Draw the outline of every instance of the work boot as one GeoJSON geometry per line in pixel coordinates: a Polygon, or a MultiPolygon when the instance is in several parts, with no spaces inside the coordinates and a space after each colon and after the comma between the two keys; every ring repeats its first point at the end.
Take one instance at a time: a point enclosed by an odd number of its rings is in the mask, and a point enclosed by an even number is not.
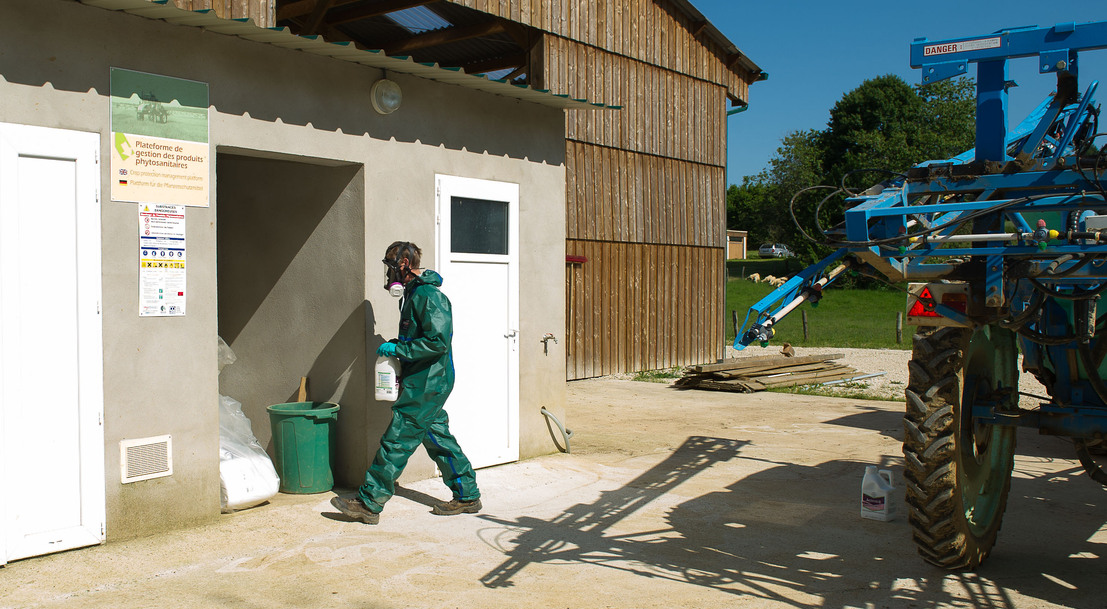
{"type": "Polygon", "coordinates": [[[337,509],[343,514],[348,517],[362,522],[366,524],[375,525],[379,522],[380,514],[369,510],[359,498],[344,498],[336,496],[330,500],[331,505],[337,509]]]}
{"type": "Polygon", "coordinates": [[[476,513],[480,511],[482,507],[480,498],[469,501],[454,499],[448,502],[435,505],[432,509],[432,513],[438,515],[457,515],[465,513],[476,513]]]}

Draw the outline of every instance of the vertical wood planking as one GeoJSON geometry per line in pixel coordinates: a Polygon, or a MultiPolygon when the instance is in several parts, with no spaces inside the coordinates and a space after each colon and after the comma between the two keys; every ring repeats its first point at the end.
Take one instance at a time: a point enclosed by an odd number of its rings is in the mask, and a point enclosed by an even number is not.
{"type": "Polygon", "coordinates": [[[566,235],[569,240],[580,239],[584,236],[581,229],[582,216],[584,207],[584,189],[587,178],[587,174],[583,165],[582,151],[584,147],[577,142],[569,140],[566,145],[566,159],[567,185],[572,184],[573,190],[567,192],[567,218],[566,235]],[[571,166],[572,176],[568,175],[571,166]]]}
{"type": "Polygon", "coordinates": [[[705,334],[709,328],[706,322],[708,316],[706,292],[707,287],[706,280],[712,273],[706,263],[707,259],[706,252],[703,248],[696,248],[697,268],[693,270],[691,277],[695,285],[694,289],[696,305],[689,317],[690,329],[690,335],[693,341],[692,356],[702,361],[707,342],[705,334]]]}
{"type": "Polygon", "coordinates": [[[721,353],[724,235],[727,95],[744,98],[747,82],[725,68],[720,50],[704,37],[692,38],[684,13],[663,10],[663,0],[480,0],[486,7],[549,32],[541,41],[541,84],[553,92],[624,106],[620,111],[568,111],[566,119],[567,252],[587,257],[587,263],[567,265],[566,296],[569,354],[566,370],[569,378],[583,378],[631,370],[664,368],[713,360],[721,353]]]}
{"type": "Polygon", "coordinates": [[[725,251],[719,248],[632,244],[628,242],[572,241],[566,251],[589,258],[583,265],[568,265],[567,297],[570,301],[571,361],[566,367],[570,380],[634,370],[652,370],[713,361],[722,357],[723,303],[725,251]]]}
{"type": "Polygon", "coordinates": [[[567,228],[570,237],[577,238],[722,247],[725,243],[722,224],[725,219],[725,169],[608,148],[570,140],[566,146],[567,188],[567,228]]]}
{"type": "Polygon", "coordinates": [[[613,371],[624,371],[629,369],[627,358],[627,348],[629,340],[629,334],[626,329],[630,311],[628,307],[627,291],[629,287],[629,268],[627,256],[628,244],[624,243],[613,244],[616,268],[628,271],[616,276],[618,278],[608,283],[614,288],[612,313],[611,317],[614,325],[614,342],[611,357],[613,361],[613,371]]]}
{"type": "Polygon", "coordinates": [[[643,370],[643,340],[644,324],[647,318],[645,295],[642,288],[644,270],[644,247],[639,244],[633,244],[633,250],[631,296],[631,303],[633,307],[633,316],[631,324],[630,370],[643,370]]]}
{"type": "MultiPolygon", "coordinates": [[[[584,266],[589,262],[583,262],[583,264],[577,267],[577,298],[578,306],[576,315],[577,327],[581,329],[581,333],[575,339],[577,350],[576,360],[579,373],[578,379],[584,377],[583,361],[587,354],[586,349],[589,343],[588,334],[583,332],[587,325],[584,321],[589,300],[584,292],[586,285],[584,282],[584,266]]],[[[580,256],[587,256],[582,244],[578,242],[576,250],[578,251],[580,256]]]]}
{"type": "Polygon", "coordinates": [[[588,327],[587,342],[584,353],[586,365],[586,373],[590,376],[598,376],[602,374],[602,370],[597,366],[596,360],[597,356],[602,356],[602,339],[600,321],[602,306],[600,275],[596,268],[602,268],[604,261],[595,241],[586,242],[588,263],[586,269],[588,290],[585,294],[585,300],[588,311],[588,327]]]}
{"type": "MultiPolygon", "coordinates": [[[[576,325],[575,316],[577,309],[575,285],[578,265],[566,262],[565,273],[565,307],[566,321],[565,334],[563,339],[566,356],[566,372],[567,378],[576,378],[578,374],[576,368],[576,346],[573,340],[581,334],[576,325]]],[[[566,257],[575,255],[572,241],[568,241],[566,245],[566,257]]]]}
{"type": "Polygon", "coordinates": [[[172,0],[175,6],[183,10],[194,11],[211,10],[219,17],[225,19],[251,19],[257,27],[267,28],[275,25],[275,6],[273,0],[172,0]]]}
{"type": "Polygon", "coordinates": [[[647,332],[645,340],[648,344],[646,351],[647,359],[644,363],[644,369],[653,369],[658,359],[658,321],[660,317],[658,309],[658,284],[659,280],[658,263],[659,248],[646,246],[647,264],[646,270],[647,274],[646,288],[648,292],[646,296],[648,308],[647,332]]]}
{"type": "Polygon", "coordinates": [[[684,251],[680,248],[670,246],[670,263],[669,267],[670,279],[670,290],[669,317],[670,331],[674,339],[671,345],[666,368],[673,367],[684,357],[691,356],[687,351],[687,333],[682,323],[683,319],[683,312],[688,303],[685,290],[686,276],[681,272],[683,263],[687,260],[689,252],[684,251]]]}
{"type": "MultiPolygon", "coordinates": [[[[735,73],[725,66],[729,53],[705,35],[693,36],[691,20],[660,0],[493,0],[446,0],[451,2],[532,26],[593,47],[611,50],[617,54],[706,81],[723,85],[731,97],[747,100],[748,86],[756,75],[735,73]]],[[[217,14],[223,15],[222,4],[227,3],[226,13],[232,11],[230,3],[248,0],[215,0],[217,14]]],[[[189,0],[175,0],[179,6],[190,5],[189,0]]],[[[259,2],[272,0],[253,0],[259,2]]]]}
{"type": "Polygon", "coordinates": [[[603,271],[607,269],[616,268],[615,263],[614,249],[617,244],[610,242],[601,242],[596,245],[601,251],[600,256],[604,262],[597,284],[599,292],[603,294],[603,302],[602,309],[599,313],[599,326],[602,331],[602,343],[601,360],[598,364],[602,375],[612,374],[615,369],[614,361],[615,335],[614,317],[618,312],[615,306],[616,300],[613,286],[608,280],[609,274],[603,271]]]}

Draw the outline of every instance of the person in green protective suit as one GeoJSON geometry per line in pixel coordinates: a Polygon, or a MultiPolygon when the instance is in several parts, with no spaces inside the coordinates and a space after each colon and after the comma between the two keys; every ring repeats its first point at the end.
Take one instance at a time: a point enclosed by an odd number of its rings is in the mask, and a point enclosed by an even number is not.
{"type": "Polygon", "coordinates": [[[401,315],[398,340],[381,344],[377,351],[380,356],[396,356],[401,362],[401,393],[392,408],[392,421],[380,440],[380,447],[355,498],[334,497],[331,504],[348,517],[370,524],[376,524],[384,505],[395,493],[395,483],[420,443],[436,464],[453,496],[451,501],[435,505],[431,512],[441,515],[453,515],[478,512],[482,507],[473,468],[450,430],[444,405],[454,385],[454,369],[452,357],[452,315],[450,301],[440,290],[442,279],[435,271],[419,269],[421,250],[413,243],[397,241],[388,247],[383,261],[388,268],[388,278],[385,288],[397,296],[402,288],[401,315]]]}

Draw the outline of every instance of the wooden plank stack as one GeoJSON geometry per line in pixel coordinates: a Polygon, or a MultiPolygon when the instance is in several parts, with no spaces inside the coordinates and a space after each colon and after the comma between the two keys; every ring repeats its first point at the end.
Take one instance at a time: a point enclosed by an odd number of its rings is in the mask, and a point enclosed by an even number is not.
{"type": "Polygon", "coordinates": [[[815,384],[851,378],[859,374],[856,369],[834,362],[845,356],[839,352],[830,354],[792,357],[782,355],[746,357],[725,360],[719,363],[698,365],[689,367],[682,378],[674,384],[681,388],[729,391],[750,393],[772,388],[815,384]]]}

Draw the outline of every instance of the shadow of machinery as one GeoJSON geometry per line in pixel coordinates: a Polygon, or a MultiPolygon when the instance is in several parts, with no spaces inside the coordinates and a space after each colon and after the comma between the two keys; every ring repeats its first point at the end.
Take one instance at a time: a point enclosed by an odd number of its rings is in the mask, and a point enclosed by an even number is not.
{"type": "Polygon", "coordinates": [[[1103,542],[1091,540],[1103,528],[1105,496],[1097,484],[1072,483],[1080,492],[1070,500],[1079,505],[1077,519],[1067,519],[1061,506],[1041,499],[1061,477],[1079,477],[1078,468],[1019,467],[1011,492],[1007,523],[991,559],[976,573],[949,573],[926,564],[916,553],[905,515],[887,524],[860,519],[857,494],[863,463],[837,460],[811,466],[773,462],[741,456],[745,441],[691,436],[666,459],[621,488],[603,493],[595,503],[575,505],[551,520],[526,517],[511,521],[481,516],[501,527],[481,534],[508,557],[480,580],[490,588],[512,587],[514,577],[533,563],[596,565],[654,580],[662,579],[797,607],[934,606],[945,603],[982,608],[1013,608],[1022,596],[1066,606],[1102,606],[1103,542]],[[630,534],[611,532],[614,525],[695,476],[720,480],[720,488],[675,506],[663,517],[667,526],[630,534]],[[734,464],[765,466],[762,470],[726,486],[734,464]]]}

